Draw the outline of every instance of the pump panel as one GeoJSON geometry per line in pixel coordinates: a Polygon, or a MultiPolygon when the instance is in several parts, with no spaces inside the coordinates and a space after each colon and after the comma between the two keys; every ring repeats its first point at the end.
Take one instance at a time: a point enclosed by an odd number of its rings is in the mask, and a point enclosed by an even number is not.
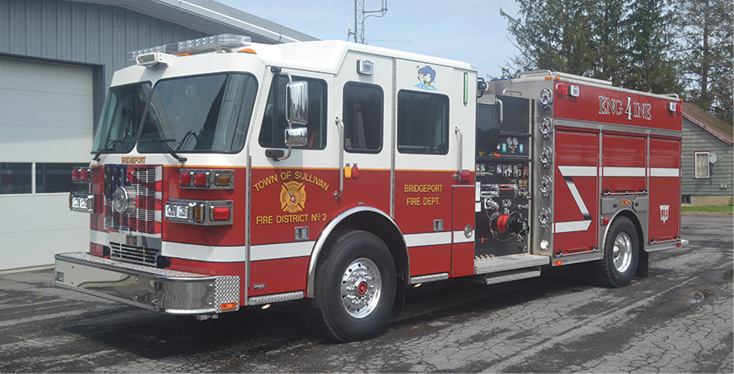
{"type": "Polygon", "coordinates": [[[476,218],[475,256],[481,258],[524,253],[528,251],[530,191],[530,166],[531,162],[530,133],[532,114],[531,100],[517,97],[497,96],[494,104],[477,104],[477,134],[475,176],[476,174],[476,218]]]}

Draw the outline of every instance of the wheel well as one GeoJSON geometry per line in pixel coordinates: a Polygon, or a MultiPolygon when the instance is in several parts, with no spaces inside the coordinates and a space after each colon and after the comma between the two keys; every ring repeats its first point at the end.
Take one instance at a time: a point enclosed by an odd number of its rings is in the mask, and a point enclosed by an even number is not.
{"type": "MultiPolygon", "coordinates": [[[[619,217],[625,217],[629,219],[635,227],[638,234],[637,238],[639,246],[640,252],[643,252],[645,247],[644,242],[644,231],[643,231],[639,220],[636,215],[632,211],[628,210],[622,210],[613,218],[616,219],[619,217]]],[[[609,226],[614,222],[612,221],[609,226]]],[[[606,241],[606,235],[605,238],[606,241]]],[[[606,243],[603,244],[606,245],[606,243]]]]}
{"type": "Polygon", "coordinates": [[[395,266],[397,277],[401,279],[405,282],[409,274],[407,250],[402,235],[392,222],[378,214],[370,212],[357,212],[342,220],[334,229],[354,229],[369,232],[375,235],[385,243],[391,253],[395,266]]]}
{"type": "MultiPolygon", "coordinates": [[[[629,219],[635,227],[638,234],[637,238],[639,251],[638,254],[638,266],[635,275],[639,277],[647,277],[649,269],[649,253],[645,249],[645,234],[638,218],[631,210],[623,210],[618,213],[614,219],[621,216],[629,219]]],[[[604,242],[602,248],[607,244],[604,242]]],[[[606,242],[606,234],[604,239],[606,242]]]]}

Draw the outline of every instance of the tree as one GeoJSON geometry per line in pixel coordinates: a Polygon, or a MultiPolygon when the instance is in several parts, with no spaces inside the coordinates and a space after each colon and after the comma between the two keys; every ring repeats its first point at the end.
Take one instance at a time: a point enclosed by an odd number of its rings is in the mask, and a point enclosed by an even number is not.
{"type": "Polygon", "coordinates": [[[520,55],[512,59],[513,66],[509,70],[523,71],[541,69],[567,72],[575,74],[582,74],[589,73],[592,69],[592,63],[589,58],[590,52],[589,16],[588,5],[592,2],[588,0],[518,0],[521,15],[517,19],[500,10],[501,15],[507,19],[509,24],[508,31],[515,36],[520,55]]]}
{"type": "Polygon", "coordinates": [[[628,63],[625,54],[624,2],[617,0],[598,0],[590,15],[590,26],[592,37],[591,41],[593,54],[592,61],[593,66],[592,77],[599,79],[612,81],[616,85],[621,85],[624,77],[624,68],[628,63]]]}
{"type": "Polygon", "coordinates": [[[677,0],[676,4],[680,15],[677,23],[681,45],[686,100],[692,102],[727,123],[732,123],[733,106],[732,97],[732,24],[734,17],[734,12],[730,0],[677,0]]]}
{"type": "Polygon", "coordinates": [[[672,17],[663,0],[517,0],[520,16],[515,18],[500,10],[501,15],[508,19],[508,30],[515,38],[520,55],[511,59],[513,65],[505,70],[554,70],[608,80],[628,88],[661,93],[674,93],[680,91],[678,68],[673,54],[672,17]]]}
{"type": "Polygon", "coordinates": [[[626,37],[626,55],[629,60],[622,85],[627,88],[656,93],[681,93],[679,66],[674,56],[676,48],[673,38],[674,19],[671,12],[667,9],[663,0],[637,0],[630,3],[630,11],[626,21],[627,26],[626,37]]]}

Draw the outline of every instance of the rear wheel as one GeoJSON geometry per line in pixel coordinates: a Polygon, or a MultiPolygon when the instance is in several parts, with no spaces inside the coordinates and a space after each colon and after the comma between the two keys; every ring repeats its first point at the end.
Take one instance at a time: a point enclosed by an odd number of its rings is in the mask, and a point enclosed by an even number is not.
{"type": "Polygon", "coordinates": [[[602,286],[611,287],[622,287],[630,284],[637,268],[639,256],[639,242],[637,230],[632,222],[627,217],[619,217],[613,221],[608,231],[605,242],[603,258],[592,265],[592,274],[596,282],[602,286]]]}
{"type": "Polygon", "coordinates": [[[314,298],[306,300],[304,314],[310,327],[322,336],[343,342],[367,339],[375,336],[380,333],[391,312],[395,297],[396,283],[395,269],[390,252],[384,243],[376,235],[362,231],[350,230],[340,232],[327,248],[317,267],[314,285],[314,298]]]}

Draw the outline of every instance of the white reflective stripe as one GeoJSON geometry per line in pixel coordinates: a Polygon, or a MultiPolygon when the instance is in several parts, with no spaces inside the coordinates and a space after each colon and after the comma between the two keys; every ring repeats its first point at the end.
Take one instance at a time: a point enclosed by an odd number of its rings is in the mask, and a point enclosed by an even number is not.
{"type": "Polygon", "coordinates": [[[482,207],[482,203],[480,202],[476,202],[475,205],[475,212],[481,212],[482,207]]]}
{"type": "Polygon", "coordinates": [[[453,237],[454,243],[463,243],[474,242],[474,235],[472,230],[472,234],[468,239],[464,234],[464,230],[459,230],[461,231],[453,231],[453,237]]]}
{"type": "Polygon", "coordinates": [[[680,169],[676,168],[650,168],[650,176],[653,177],[679,177],[680,175],[680,169]]]}
{"type": "Polygon", "coordinates": [[[574,182],[567,182],[567,185],[576,203],[584,218],[587,218],[590,214],[576,186],[574,182]]]}
{"type": "MultiPolygon", "coordinates": [[[[195,260],[199,261],[222,262],[240,262],[245,261],[245,246],[211,246],[170,242],[164,241],[162,244],[162,255],[171,257],[195,260]]],[[[286,258],[310,256],[315,241],[306,241],[302,242],[283,243],[262,245],[255,245],[251,247],[251,261],[273,260],[286,258]]]]}
{"type": "Polygon", "coordinates": [[[554,225],[554,233],[564,233],[573,232],[586,231],[589,227],[591,223],[591,220],[585,220],[581,221],[556,222],[554,225]]]}
{"type": "Polygon", "coordinates": [[[646,171],[644,167],[603,167],[603,177],[645,177],[645,171],[646,171]]]}
{"type": "Polygon", "coordinates": [[[310,256],[316,241],[304,241],[302,242],[280,243],[276,244],[258,245],[252,245],[251,250],[250,257],[252,261],[269,260],[286,258],[310,256]]]}
{"type": "Polygon", "coordinates": [[[103,232],[94,230],[90,230],[90,242],[96,244],[104,246],[109,246],[109,236],[107,232],[103,232]]]}
{"type": "Polygon", "coordinates": [[[164,256],[201,261],[218,262],[240,262],[245,261],[245,246],[213,246],[190,244],[163,241],[162,244],[161,254],[164,256]]]}
{"type": "Polygon", "coordinates": [[[405,242],[408,247],[449,244],[451,243],[451,232],[434,232],[430,233],[410,234],[404,235],[405,242]]]}
{"type": "Polygon", "coordinates": [[[480,202],[481,200],[481,182],[476,182],[475,187],[475,200],[476,202],[480,202]]]}
{"type": "Polygon", "coordinates": [[[590,176],[594,177],[597,176],[597,166],[558,166],[559,170],[564,177],[585,177],[590,176]]]}

